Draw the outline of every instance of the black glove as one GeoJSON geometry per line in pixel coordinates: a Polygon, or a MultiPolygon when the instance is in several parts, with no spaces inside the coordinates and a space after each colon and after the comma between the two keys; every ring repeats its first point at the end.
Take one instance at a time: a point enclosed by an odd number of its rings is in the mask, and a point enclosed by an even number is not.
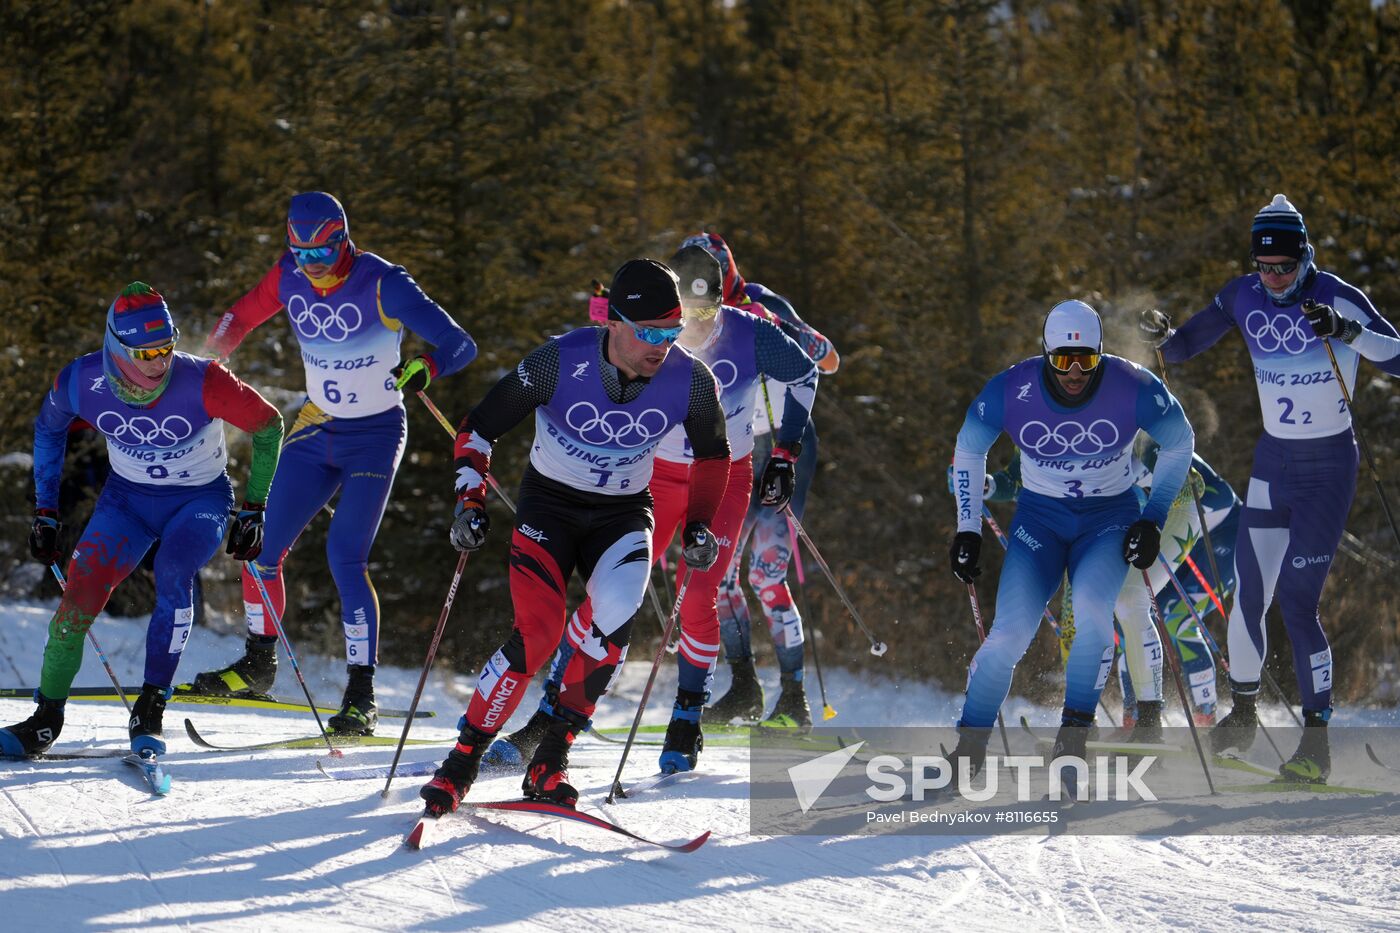
{"type": "Polygon", "coordinates": [[[264,505],[245,502],[231,524],[225,552],[240,562],[255,560],[260,554],[262,549],[264,526],[264,505]]]}
{"type": "Polygon", "coordinates": [[[462,552],[474,551],[483,545],[490,527],[490,520],[483,504],[475,500],[468,499],[458,502],[456,517],[450,530],[450,540],[454,548],[462,552]]]}
{"type": "Polygon", "coordinates": [[[950,549],[951,566],[953,574],[963,583],[971,584],[980,573],[980,552],[982,541],[980,533],[974,532],[957,532],[950,549]]]}
{"type": "Polygon", "coordinates": [[[1302,309],[1317,338],[1337,337],[1349,344],[1363,329],[1360,323],[1341,317],[1332,306],[1319,303],[1310,298],[1303,302],[1302,309]]]}
{"type": "Polygon", "coordinates": [[[1153,346],[1160,346],[1171,334],[1171,324],[1170,319],[1167,315],[1156,309],[1149,309],[1142,312],[1139,322],[1139,332],[1142,339],[1153,346]]]}
{"type": "Polygon", "coordinates": [[[1132,524],[1125,535],[1123,547],[1124,560],[1142,571],[1150,568],[1157,559],[1160,549],[1160,530],[1155,523],[1146,519],[1140,519],[1132,524]]]}
{"type": "Polygon", "coordinates": [[[682,555],[688,567],[701,572],[709,570],[717,560],[719,553],[719,543],[704,522],[697,521],[687,523],[682,536],[682,555]]]}
{"type": "Polygon", "coordinates": [[[765,507],[780,509],[789,503],[795,487],[795,462],[799,454],[782,445],[774,447],[762,475],[760,483],[760,504],[765,507]]]}
{"type": "Polygon", "coordinates": [[[395,380],[395,387],[401,391],[408,393],[416,393],[426,390],[431,381],[431,366],[426,358],[419,356],[402,363],[391,370],[391,374],[395,380]]]}
{"type": "Polygon", "coordinates": [[[52,509],[37,509],[28,541],[31,554],[36,561],[46,565],[57,563],[63,555],[59,545],[59,539],[63,526],[58,520],[58,512],[52,509]]]}

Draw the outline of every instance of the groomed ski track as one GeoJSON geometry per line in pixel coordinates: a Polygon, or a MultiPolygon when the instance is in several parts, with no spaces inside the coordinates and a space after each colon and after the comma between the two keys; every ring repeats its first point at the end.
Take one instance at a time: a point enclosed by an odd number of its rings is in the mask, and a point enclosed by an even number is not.
{"type": "MultiPolygon", "coordinates": [[[[188,715],[210,735],[251,741],[306,734],[312,719],[291,713],[171,706],[166,717],[171,796],[154,799],[137,772],[117,759],[0,764],[0,897],[6,929],[169,930],[459,930],[471,928],[589,928],[613,930],[822,930],[860,928],[977,930],[1164,929],[1396,929],[1400,843],[1395,838],[1251,837],[755,837],[748,834],[746,750],[716,746],[702,754],[704,777],[609,807],[609,814],[633,831],[670,841],[713,829],[709,843],[693,854],[671,855],[593,829],[511,814],[455,815],[443,821],[430,850],[405,851],[401,840],[416,818],[418,777],[398,780],[388,800],[380,800],[381,781],[330,781],[315,768],[316,751],[209,752],[196,749],[183,734],[181,718],[188,715]]],[[[844,723],[891,724],[890,711],[918,711],[925,723],[951,720],[958,698],[928,686],[864,681],[828,667],[828,692],[844,723]]],[[[0,670],[35,683],[51,604],[9,603],[0,630],[0,670]]],[[[60,746],[125,745],[125,713],[119,703],[70,703],[60,746]]],[[[414,724],[413,737],[440,737],[446,750],[474,670],[450,683],[435,676],[425,699],[439,718],[414,724]]],[[[121,678],[139,677],[145,621],[102,617],[96,631],[121,678]]],[[[570,773],[588,801],[605,795],[620,749],[580,738],[570,773]]],[[[225,662],[241,648],[241,638],[196,630],[180,669],[183,676],[225,662]]],[[[633,660],[616,694],[604,702],[599,725],[626,725],[640,693],[646,665],[633,660]]],[[[343,683],[343,661],[307,658],[302,661],[319,703],[335,703],[343,683]]],[[[407,705],[418,672],[380,668],[379,702],[407,705]]],[[[474,792],[484,799],[515,796],[519,777],[485,777],[474,792]]],[[[393,749],[347,749],[339,766],[387,764],[393,749]]],[[[642,748],[630,760],[628,780],[654,773],[656,749],[642,748]]],[[[663,721],[675,674],[665,672],[647,721],[663,721]]],[[[0,719],[7,724],[29,715],[29,701],[0,700],[0,719]]],[[[90,651],[77,684],[102,684],[106,677],[90,651]]],[[[1013,700],[1006,712],[1050,723],[1048,712],[1013,700]]],[[[436,757],[438,749],[407,748],[405,761],[436,757]]],[[[300,692],[285,663],[279,693],[300,692]]],[[[777,674],[761,671],[771,702],[777,674]]],[[[510,727],[520,724],[534,706],[527,701],[510,727]]]]}

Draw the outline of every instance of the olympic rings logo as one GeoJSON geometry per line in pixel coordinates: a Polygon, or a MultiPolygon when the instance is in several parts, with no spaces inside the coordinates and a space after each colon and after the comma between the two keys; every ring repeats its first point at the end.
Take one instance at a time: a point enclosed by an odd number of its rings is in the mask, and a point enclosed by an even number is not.
{"type": "Polygon", "coordinates": [[[363,318],[359,308],[354,303],[346,303],[334,308],[324,302],[309,303],[302,295],[293,295],[287,303],[288,314],[298,334],[305,339],[312,340],[322,337],[332,342],[342,342],[362,325],[363,318]]]}
{"type": "Polygon", "coordinates": [[[1265,352],[1273,352],[1282,349],[1293,356],[1303,352],[1315,339],[1310,327],[1304,327],[1304,320],[1285,313],[1280,313],[1271,317],[1265,310],[1255,309],[1245,317],[1244,332],[1265,352]]]}
{"type": "Polygon", "coordinates": [[[150,416],[137,416],[128,420],[115,411],[105,411],[96,419],[96,427],[105,435],[126,446],[151,446],[159,448],[173,447],[192,435],[193,427],[189,421],[179,415],[171,415],[158,422],[150,416]]]}
{"type": "Polygon", "coordinates": [[[1044,457],[1057,457],[1070,453],[1081,456],[1093,456],[1115,448],[1120,439],[1120,432],[1114,423],[1105,419],[1098,419],[1085,426],[1073,421],[1062,422],[1053,428],[1038,420],[1027,422],[1021,429],[1018,443],[1024,449],[1044,457]]]}
{"type": "Polygon", "coordinates": [[[659,438],[669,429],[670,423],[664,412],[654,408],[643,411],[634,418],[629,412],[613,409],[600,414],[596,406],[587,401],[580,401],[571,406],[565,413],[566,422],[584,442],[597,445],[612,444],[625,448],[639,447],[659,438]]]}
{"type": "Polygon", "coordinates": [[[714,375],[721,391],[726,390],[734,385],[738,377],[737,364],[727,359],[722,359],[710,364],[710,369],[714,375]],[[722,367],[727,375],[722,375],[721,371],[722,367]]]}

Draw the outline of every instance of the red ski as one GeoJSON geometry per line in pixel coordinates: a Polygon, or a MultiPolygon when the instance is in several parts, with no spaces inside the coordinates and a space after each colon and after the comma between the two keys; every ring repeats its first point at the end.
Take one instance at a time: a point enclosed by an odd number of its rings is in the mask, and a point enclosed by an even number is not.
{"type": "MultiPolygon", "coordinates": [[[[505,801],[463,801],[460,806],[466,808],[520,812],[568,820],[610,831],[638,842],[658,847],[673,852],[693,852],[705,844],[711,833],[707,831],[686,842],[670,843],[653,840],[632,832],[608,820],[558,804],[539,800],[522,799],[505,801]]],[[[429,828],[440,818],[425,811],[405,838],[405,846],[416,850],[424,847],[429,828]]]]}

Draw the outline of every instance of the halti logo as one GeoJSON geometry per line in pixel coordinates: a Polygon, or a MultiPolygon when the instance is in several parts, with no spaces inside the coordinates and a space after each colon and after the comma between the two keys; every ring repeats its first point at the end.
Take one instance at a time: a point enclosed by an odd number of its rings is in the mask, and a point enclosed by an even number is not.
{"type": "Polygon", "coordinates": [[[586,361],[577,364],[573,373],[573,378],[578,379],[583,379],[589,365],[590,364],[586,361]]]}
{"type": "Polygon", "coordinates": [[[1017,401],[1025,401],[1029,400],[1031,385],[1029,382],[1021,386],[1016,397],[1017,401]]]}
{"type": "Polygon", "coordinates": [[[1295,569],[1301,570],[1310,565],[1326,564],[1330,562],[1330,555],[1318,555],[1306,557],[1299,555],[1291,559],[1291,566],[1295,569]]]}

